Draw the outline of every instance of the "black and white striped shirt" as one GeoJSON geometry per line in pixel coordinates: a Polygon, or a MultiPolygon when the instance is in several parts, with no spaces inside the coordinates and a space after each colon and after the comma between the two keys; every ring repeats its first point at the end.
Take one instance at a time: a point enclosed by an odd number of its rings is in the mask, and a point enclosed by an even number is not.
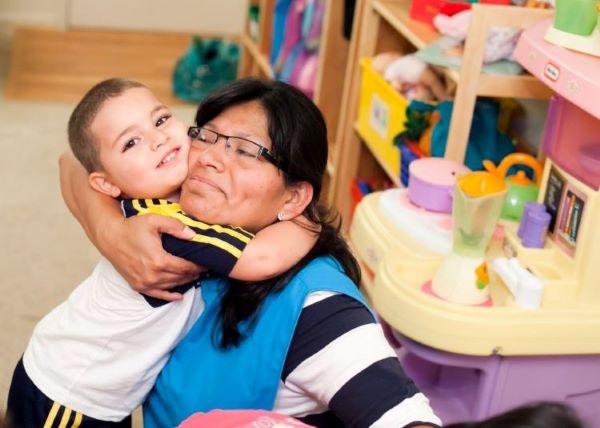
{"type": "Polygon", "coordinates": [[[275,404],[274,411],[293,416],[308,424],[320,427],[370,427],[381,428],[414,426],[417,422],[435,427],[441,424],[431,408],[428,401],[402,369],[394,351],[386,340],[381,327],[362,304],[347,296],[328,292],[317,292],[310,294],[305,303],[287,355],[275,404]]]}

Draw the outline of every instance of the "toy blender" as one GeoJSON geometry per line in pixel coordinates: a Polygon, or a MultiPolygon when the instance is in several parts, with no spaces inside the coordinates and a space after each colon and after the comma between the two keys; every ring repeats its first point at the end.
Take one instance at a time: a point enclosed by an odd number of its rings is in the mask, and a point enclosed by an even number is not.
{"type": "Polygon", "coordinates": [[[446,300],[460,304],[473,305],[484,304],[489,299],[484,256],[502,210],[507,187],[504,181],[496,175],[488,172],[479,171],[466,174],[456,180],[453,201],[453,243],[452,252],[444,258],[432,281],[432,291],[438,296],[446,300]]]}
{"type": "Polygon", "coordinates": [[[556,9],[555,18],[553,26],[549,27],[545,35],[545,41],[577,51],[597,56],[600,56],[600,26],[598,23],[598,15],[600,11],[598,0],[556,0],[556,9]]]}

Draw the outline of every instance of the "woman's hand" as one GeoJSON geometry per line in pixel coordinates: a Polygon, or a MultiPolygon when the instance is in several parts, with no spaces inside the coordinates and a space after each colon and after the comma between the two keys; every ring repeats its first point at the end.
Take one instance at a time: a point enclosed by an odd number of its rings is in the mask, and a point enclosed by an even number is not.
{"type": "Polygon", "coordinates": [[[195,264],[172,255],[163,250],[160,237],[161,233],[167,233],[181,239],[187,240],[194,236],[194,232],[176,220],[158,215],[145,215],[122,220],[118,223],[112,222],[97,234],[100,251],[108,258],[128,282],[133,289],[152,297],[169,301],[181,299],[181,295],[167,290],[174,286],[192,281],[198,277],[202,269],[195,264]]]}
{"type": "Polygon", "coordinates": [[[191,281],[199,275],[201,268],[194,264],[166,253],[163,249],[160,238],[160,233],[168,233],[183,239],[188,239],[195,233],[175,220],[164,217],[151,215],[124,219],[117,201],[110,197],[95,191],[88,185],[88,174],[71,153],[67,152],[59,158],[61,192],[69,209],[83,227],[88,237],[104,256],[112,262],[115,267],[136,291],[142,292],[149,296],[170,301],[181,298],[181,294],[168,292],[168,288],[191,281]]]}

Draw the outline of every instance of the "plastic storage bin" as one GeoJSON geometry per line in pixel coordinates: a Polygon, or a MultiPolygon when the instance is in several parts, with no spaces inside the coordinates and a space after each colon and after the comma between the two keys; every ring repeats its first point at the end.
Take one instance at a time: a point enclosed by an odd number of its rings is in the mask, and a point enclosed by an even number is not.
{"type": "Polygon", "coordinates": [[[401,94],[396,91],[386,82],[384,78],[371,67],[371,58],[365,58],[360,61],[362,72],[359,106],[358,129],[362,137],[380,162],[384,164],[388,171],[398,177],[400,173],[400,152],[393,142],[394,137],[405,129],[406,109],[408,102],[401,94]]]}
{"type": "MultiPolygon", "coordinates": [[[[446,7],[456,10],[468,8],[470,4],[477,1],[443,0],[412,0],[409,13],[411,18],[432,25],[433,18],[438,14],[442,12],[445,7],[446,7]]],[[[512,0],[480,0],[479,3],[489,4],[510,5],[512,0]]]]}

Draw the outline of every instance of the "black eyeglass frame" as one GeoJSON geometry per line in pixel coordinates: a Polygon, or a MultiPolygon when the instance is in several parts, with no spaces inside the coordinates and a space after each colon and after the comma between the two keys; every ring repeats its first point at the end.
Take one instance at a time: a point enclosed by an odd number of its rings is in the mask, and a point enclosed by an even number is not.
{"type": "Polygon", "coordinates": [[[217,135],[217,140],[213,144],[213,145],[217,143],[220,138],[224,138],[226,145],[229,138],[234,138],[243,140],[253,144],[259,148],[257,156],[259,156],[263,158],[284,172],[287,172],[283,165],[283,162],[277,157],[268,149],[260,144],[245,138],[236,136],[231,136],[220,133],[211,129],[195,126],[190,126],[188,129],[187,135],[193,139],[197,141],[201,130],[205,130],[213,133],[217,135]]]}

